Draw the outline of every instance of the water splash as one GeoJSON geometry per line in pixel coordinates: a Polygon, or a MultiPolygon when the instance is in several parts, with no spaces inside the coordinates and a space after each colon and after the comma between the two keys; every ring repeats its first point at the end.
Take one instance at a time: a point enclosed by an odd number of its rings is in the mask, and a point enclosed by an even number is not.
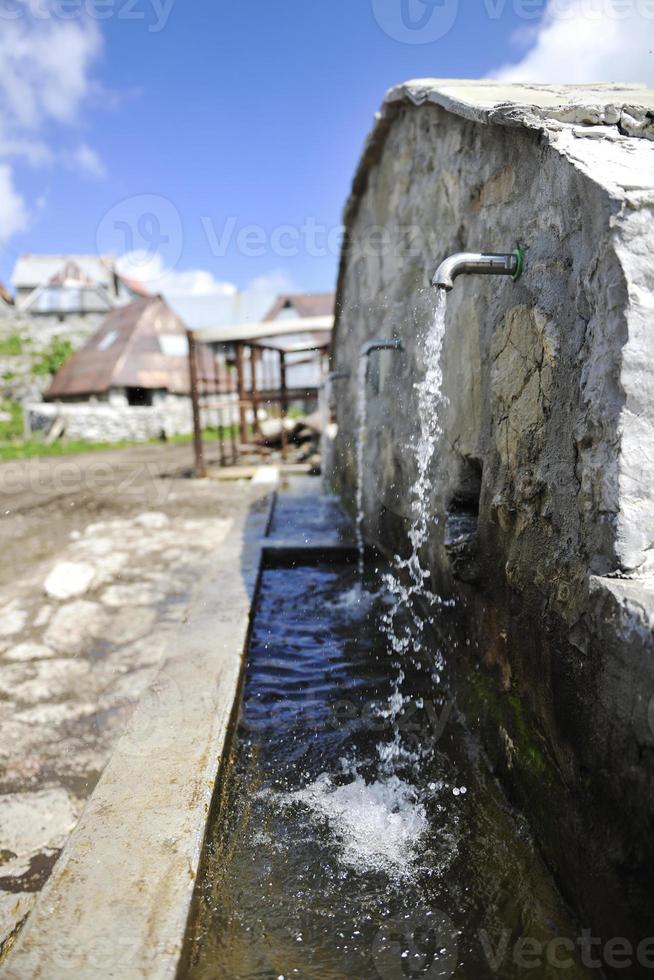
{"type": "Polygon", "coordinates": [[[429,825],[424,804],[418,801],[417,792],[414,787],[394,775],[368,784],[359,774],[350,782],[340,785],[332,781],[328,774],[323,773],[313,783],[298,791],[284,795],[282,802],[286,805],[297,803],[306,806],[314,817],[327,822],[332,837],[338,845],[342,863],[360,872],[382,871],[391,877],[402,877],[410,874],[419,844],[429,825]]]}
{"type": "Polygon", "coordinates": [[[357,414],[358,426],[356,444],[357,468],[356,503],[356,522],[355,529],[358,558],[359,581],[363,580],[364,568],[364,543],[363,528],[365,516],[364,512],[363,489],[365,452],[367,433],[367,395],[366,388],[368,368],[368,355],[360,355],[357,372],[357,414]]]}
{"type": "Polygon", "coordinates": [[[366,618],[376,602],[383,600],[385,592],[365,588],[360,579],[353,587],[345,591],[334,600],[334,608],[339,611],[348,619],[354,621],[366,618]]]}
{"type": "MultiPolygon", "coordinates": [[[[395,557],[396,572],[387,573],[384,580],[395,600],[382,618],[382,627],[388,639],[391,652],[401,658],[408,654],[425,652],[421,639],[427,626],[434,620],[422,614],[417,599],[425,600],[431,605],[449,605],[429,588],[430,571],[421,564],[420,552],[428,539],[430,525],[435,519],[429,506],[431,486],[431,469],[442,432],[440,413],[443,399],[441,358],[445,327],[447,293],[439,289],[436,293],[435,305],[431,322],[418,341],[425,361],[425,372],[421,381],[416,384],[420,429],[418,438],[412,445],[417,475],[410,492],[413,516],[408,538],[411,545],[411,553],[408,558],[395,557]],[[400,611],[405,615],[402,625],[397,621],[400,611]]],[[[380,762],[384,770],[391,772],[404,755],[399,727],[397,721],[405,702],[401,689],[405,674],[400,667],[394,686],[389,708],[394,732],[393,742],[379,745],[380,762]]],[[[442,654],[437,650],[432,657],[433,679],[438,683],[443,666],[442,654]]]]}

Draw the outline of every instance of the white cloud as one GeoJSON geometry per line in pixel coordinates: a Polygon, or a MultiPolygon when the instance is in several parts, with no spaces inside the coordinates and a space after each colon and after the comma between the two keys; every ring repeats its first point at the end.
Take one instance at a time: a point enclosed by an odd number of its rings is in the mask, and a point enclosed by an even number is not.
{"type": "Polygon", "coordinates": [[[549,0],[542,21],[526,35],[520,31],[518,39],[531,35],[532,45],[518,64],[506,65],[492,73],[492,77],[509,82],[536,82],[575,83],[612,81],[654,83],[654,5],[645,0],[554,0],[549,0]]]}
{"type": "Polygon", "coordinates": [[[273,269],[271,272],[257,276],[250,281],[247,286],[247,290],[257,292],[292,293],[295,289],[294,283],[286,272],[282,269],[273,269]]]}
{"type": "Polygon", "coordinates": [[[55,14],[34,16],[24,3],[19,9],[21,16],[15,19],[3,18],[0,36],[0,113],[5,129],[34,130],[47,120],[68,123],[73,122],[90,89],[89,70],[100,52],[102,41],[98,26],[93,20],[58,20],[55,14]]]}
{"type": "MultiPolygon", "coordinates": [[[[4,9],[0,24],[0,160],[21,158],[33,166],[48,166],[60,161],[96,178],[102,175],[104,167],[94,150],[83,144],[74,151],[60,151],[52,142],[61,126],[74,124],[85,100],[92,92],[91,68],[101,51],[102,40],[98,25],[91,20],[64,20],[49,9],[48,0],[18,0],[4,9]],[[48,138],[43,135],[47,126],[48,138]]],[[[12,170],[6,162],[0,166],[0,239],[5,242],[13,235],[26,229],[29,223],[28,204],[15,189],[12,170]]]]}
{"type": "Polygon", "coordinates": [[[71,159],[71,164],[82,173],[95,179],[103,179],[106,175],[106,170],[104,165],[97,152],[86,144],[81,144],[73,153],[71,159]]]}
{"type": "Polygon", "coordinates": [[[14,188],[11,168],[6,164],[0,164],[0,243],[5,243],[16,233],[26,229],[28,222],[28,215],[26,206],[22,197],[14,188]]]}
{"type": "Polygon", "coordinates": [[[141,251],[133,251],[117,259],[116,264],[119,272],[140,282],[152,291],[171,296],[218,296],[232,295],[238,290],[234,284],[216,279],[210,271],[199,269],[181,270],[167,269],[160,254],[141,251]]]}

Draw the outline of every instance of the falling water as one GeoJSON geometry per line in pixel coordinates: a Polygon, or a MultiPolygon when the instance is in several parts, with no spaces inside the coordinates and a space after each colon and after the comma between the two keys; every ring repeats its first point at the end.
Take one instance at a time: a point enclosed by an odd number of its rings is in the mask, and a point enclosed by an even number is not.
{"type": "MultiPolygon", "coordinates": [[[[396,572],[387,574],[386,581],[394,600],[383,620],[383,627],[387,635],[392,652],[401,657],[407,654],[423,652],[421,637],[431,618],[423,616],[416,600],[423,599],[431,605],[445,605],[444,601],[428,588],[430,572],[421,565],[420,553],[428,538],[429,524],[435,520],[429,506],[429,497],[431,486],[431,468],[442,431],[439,415],[442,402],[442,378],[441,355],[445,328],[446,306],[446,291],[439,289],[436,294],[435,306],[432,319],[419,343],[424,354],[425,370],[424,377],[416,385],[420,429],[418,437],[411,446],[415,461],[417,475],[410,491],[413,516],[408,538],[411,545],[411,555],[405,559],[395,556],[396,572]],[[401,611],[409,616],[401,626],[398,621],[398,615],[401,611]]],[[[400,666],[387,713],[393,724],[394,738],[390,744],[379,745],[381,766],[389,771],[406,754],[402,748],[400,731],[397,721],[405,701],[401,691],[405,673],[400,666]]],[[[443,664],[441,652],[436,652],[431,658],[434,682],[438,684],[443,664]]]]}
{"type": "Polygon", "coordinates": [[[319,406],[321,433],[321,461],[322,483],[323,491],[327,492],[329,479],[328,474],[330,468],[328,458],[328,448],[330,440],[328,429],[329,427],[331,414],[332,380],[330,376],[327,376],[319,392],[319,406]]]}
{"type": "Polygon", "coordinates": [[[356,515],[356,524],[355,528],[358,559],[359,580],[362,580],[364,572],[364,539],[363,534],[364,514],[363,489],[365,448],[367,431],[367,406],[366,389],[368,362],[368,355],[361,355],[359,360],[357,373],[358,427],[356,444],[357,460],[356,515]]]}

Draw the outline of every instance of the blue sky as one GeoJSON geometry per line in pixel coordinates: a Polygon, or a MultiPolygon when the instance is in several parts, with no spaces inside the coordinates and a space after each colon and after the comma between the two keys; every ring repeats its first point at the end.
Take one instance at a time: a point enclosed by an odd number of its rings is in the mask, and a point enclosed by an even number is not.
{"type": "Polygon", "coordinates": [[[336,228],[366,133],[387,87],[411,77],[482,77],[517,64],[520,77],[552,81],[651,76],[653,19],[636,12],[628,25],[615,21],[607,33],[606,13],[617,0],[604,0],[604,24],[594,16],[588,0],[250,0],[0,0],[0,17],[5,14],[0,41],[0,277],[8,281],[16,255],[23,252],[147,252],[140,269],[145,279],[166,269],[170,288],[194,291],[220,290],[222,282],[248,287],[331,289],[335,280],[337,230],[327,246],[327,230],[336,228]],[[315,225],[319,255],[309,255],[303,244],[307,222],[315,225]],[[637,58],[624,58],[626,42],[636,36],[642,41],[637,58]]]}

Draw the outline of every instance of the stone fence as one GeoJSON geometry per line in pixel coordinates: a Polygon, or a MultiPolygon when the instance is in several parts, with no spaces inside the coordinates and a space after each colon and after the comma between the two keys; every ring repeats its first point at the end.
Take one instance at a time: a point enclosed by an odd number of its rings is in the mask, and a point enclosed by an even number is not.
{"type": "Polygon", "coordinates": [[[163,433],[167,436],[192,434],[193,429],[192,408],[189,398],[170,399],[150,407],[138,407],[88,403],[34,403],[25,407],[31,431],[48,431],[57,417],[65,422],[65,437],[72,440],[84,440],[96,442],[143,441],[159,438],[163,433]]]}

